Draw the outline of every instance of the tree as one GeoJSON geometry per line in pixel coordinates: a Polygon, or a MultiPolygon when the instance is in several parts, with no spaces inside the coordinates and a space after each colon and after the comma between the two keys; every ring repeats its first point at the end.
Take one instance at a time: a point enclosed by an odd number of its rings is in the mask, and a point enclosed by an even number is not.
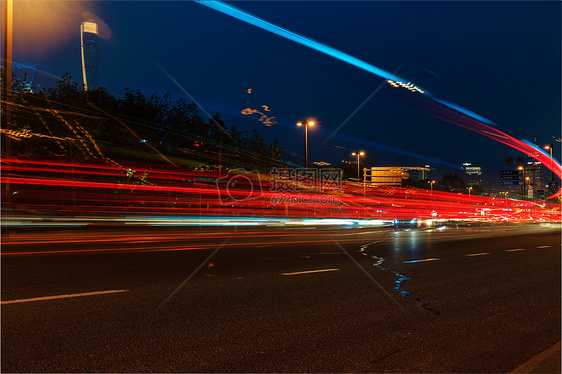
{"type": "Polygon", "coordinates": [[[78,83],[72,80],[72,78],[69,73],[65,73],[59,80],[57,83],[57,87],[48,89],[48,98],[53,101],[62,103],[73,106],[84,106],[86,102],[86,97],[84,91],[78,91],[78,83]]]}
{"type": "Polygon", "coordinates": [[[449,173],[441,179],[440,184],[446,191],[455,192],[466,192],[465,187],[465,183],[462,177],[459,176],[458,173],[453,174],[449,173]]]}
{"type": "MultiPolygon", "coordinates": [[[[469,187],[472,187],[471,194],[476,195],[480,195],[484,193],[485,191],[485,190],[482,186],[478,185],[474,185],[469,187]]],[[[466,192],[468,192],[467,190],[466,192]]],[[[467,188],[468,190],[468,187],[467,188]]]]}
{"type": "Polygon", "coordinates": [[[268,156],[276,160],[281,160],[282,156],[284,152],[279,145],[279,142],[276,138],[270,147],[269,155],[268,156]]]}
{"type": "Polygon", "coordinates": [[[21,82],[14,85],[17,89],[13,99],[17,104],[12,111],[12,123],[13,133],[2,133],[2,137],[8,137],[15,140],[10,150],[15,154],[45,154],[58,158],[69,155],[74,160],[96,158],[135,161],[143,161],[149,158],[170,161],[169,156],[183,157],[187,163],[191,161],[212,163],[239,164],[249,167],[261,166],[267,167],[276,160],[281,160],[283,153],[278,141],[268,145],[257,131],[253,137],[242,136],[235,126],[228,128],[219,113],[207,120],[201,117],[195,103],[188,103],[182,98],[173,101],[169,91],[162,96],[154,93],[147,98],[141,91],[125,88],[123,98],[117,98],[101,87],[84,92],[79,83],[75,82],[69,74],[65,73],[53,88],[36,93],[25,92],[21,82]]]}

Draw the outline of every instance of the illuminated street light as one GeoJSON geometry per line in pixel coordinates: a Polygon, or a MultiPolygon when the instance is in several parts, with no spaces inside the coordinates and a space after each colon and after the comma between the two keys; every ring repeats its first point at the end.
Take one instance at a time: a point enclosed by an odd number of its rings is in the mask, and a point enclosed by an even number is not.
{"type": "Polygon", "coordinates": [[[432,181],[428,181],[429,185],[430,183],[431,192],[432,194],[433,188],[433,184],[436,183],[433,179],[432,181]]]}
{"type": "Polygon", "coordinates": [[[3,128],[11,128],[11,109],[10,105],[12,92],[12,71],[13,67],[12,63],[13,55],[12,57],[13,43],[13,6],[14,8],[13,0],[5,0],[3,5],[4,9],[4,26],[2,31],[4,35],[3,42],[3,66],[2,79],[4,87],[3,97],[4,105],[3,109],[4,113],[3,128]]]}
{"type": "Polygon", "coordinates": [[[357,176],[358,182],[360,179],[360,156],[364,156],[365,154],[364,152],[360,151],[356,152],[353,152],[352,155],[357,157],[357,176]]]}
{"type": "MultiPolygon", "coordinates": [[[[12,63],[13,57],[13,10],[14,4],[13,0],[3,1],[3,25],[2,29],[3,37],[2,65],[3,69],[1,76],[2,86],[2,102],[1,106],[2,112],[2,128],[8,130],[12,128],[11,112],[12,82],[13,67],[12,63]]],[[[10,194],[10,182],[2,183],[2,196],[4,204],[9,204],[10,194]]],[[[11,141],[9,136],[2,145],[4,150],[10,152],[11,146],[11,141]]]]}
{"type": "Polygon", "coordinates": [[[552,173],[551,178],[551,186],[555,185],[554,184],[555,177],[553,169],[553,144],[549,145],[547,145],[543,148],[550,151],[550,158],[551,168],[550,168],[552,173]]]}
{"type": "Polygon", "coordinates": [[[526,189],[525,172],[525,170],[523,166],[519,166],[518,169],[519,171],[520,169],[523,173],[523,193],[522,191],[523,198],[525,197],[526,189]]]}
{"type": "Polygon", "coordinates": [[[305,168],[308,168],[308,152],[307,139],[308,127],[311,127],[315,125],[315,121],[307,121],[309,122],[304,121],[301,121],[297,122],[297,126],[303,126],[304,130],[304,137],[305,157],[305,168]]]}

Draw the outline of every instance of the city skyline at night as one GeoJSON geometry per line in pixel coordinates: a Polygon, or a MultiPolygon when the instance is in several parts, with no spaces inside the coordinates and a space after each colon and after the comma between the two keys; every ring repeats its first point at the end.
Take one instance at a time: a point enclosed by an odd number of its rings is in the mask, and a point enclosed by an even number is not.
{"type": "MultiPolygon", "coordinates": [[[[106,73],[99,84],[120,97],[124,87],[139,88],[148,96],[153,92],[162,93],[169,90],[174,97],[194,98],[209,113],[221,113],[228,126],[234,125],[243,131],[255,128],[261,128],[266,141],[271,142],[278,138],[290,161],[296,163],[303,158],[302,151],[284,135],[295,131],[294,118],[304,117],[319,118],[319,124],[310,135],[310,156],[312,162],[325,161],[337,166],[340,160],[348,157],[348,150],[360,146],[368,148],[372,166],[394,165],[415,166],[432,165],[438,175],[460,170],[464,161],[468,159],[485,166],[485,183],[491,187],[497,186],[499,171],[503,169],[502,160],[505,153],[514,151],[444,122],[427,111],[410,97],[394,86],[418,87],[409,82],[405,83],[398,80],[394,84],[379,82],[373,91],[334,115],[334,104],[319,109],[316,103],[305,108],[304,114],[290,114],[307,100],[315,103],[319,98],[324,103],[340,101],[342,105],[351,98],[356,96],[357,89],[340,91],[347,94],[330,95],[328,100],[322,97],[330,90],[312,91],[305,89],[302,93],[310,92],[305,101],[292,94],[282,99],[290,106],[267,105],[269,100],[276,100],[277,90],[264,90],[252,80],[235,90],[234,96],[225,97],[225,93],[233,90],[237,85],[229,84],[211,94],[204,93],[222,73],[235,65],[230,62],[221,69],[212,71],[201,87],[193,84],[205,76],[204,69],[197,68],[197,74],[189,74],[191,61],[198,53],[185,59],[181,71],[171,69],[160,59],[167,53],[147,59],[140,55],[122,69],[114,61],[125,61],[116,54],[127,49],[157,51],[157,40],[169,39],[151,31],[151,36],[139,34],[142,29],[150,30],[150,22],[142,22],[142,11],[152,6],[151,2],[129,4],[89,2],[77,3],[69,2],[69,20],[76,19],[80,11],[81,18],[97,22],[100,53],[104,56],[99,62],[106,73]],[[133,9],[140,16],[126,22],[134,22],[125,30],[121,30],[125,23],[112,24],[126,8],[133,9]],[[162,73],[165,68],[167,73],[154,84],[147,84],[150,78],[162,73]],[[122,80],[135,71],[148,72],[126,82],[122,80]],[[130,39],[127,34],[138,34],[136,38],[130,39]],[[188,73],[187,82],[181,77],[188,73]],[[139,68],[147,63],[152,66],[139,68]],[[138,44],[142,39],[145,45],[138,44]],[[266,113],[262,107],[269,109],[266,113]],[[478,145],[472,148],[469,144],[478,145]],[[477,152],[481,149],[487,152],[477,152]],[[149,72],[156,69],[154,74],[149,72]]],[[[398,76],[404,76],[404,81],[420,82],[422,87],[444,99],[439,101],[456,109],[465,110],[475,115],[492,118],[498,129],[518,139],[538,139],[536,143],[554,143],[554,158],[560,153],[558,130],[552,121],[540,126],[509,123],[490,117],[488,109],[478,109],[483,99],[473,101],[479,95],[493,93],[489,90],[471,93],[459,83],[462,79],[451,80],[451,76],[441,75],[453,67],[457,75],[469,72],[455,65],[447,66],[445,70],[433,71],[429,65],[420,70],[420,57],[424,55],[420,44],[394,71],[385,66],[385,62],[390,56],[379,53],[377,59],[369,62],[382,67],[398,76]]],[[[526,9],[524,5],[506,4],[501,5],[475,4],[466,7],[466,11],[462,17],[455,7],[462,9],[462,5],[414,5],[421,14],[432,8],[426,19],[435,21],[425,28],[432,30],[446,24],[447,14],[454,14],[464,26],[471,15],[479,12],[482,22],[490,31],[494,31],[496,26],[486,24],[487,18],[504,9],[509,9],[512,16],[505,20],[505,27],[516,30],[513,25],[519,15],[536,13],[547,14],[545,10],[554,5],[549,2],[526,9]]],[[[53,58],[63,58],[64,54],[69,54],[73,49],[66,49],[62,55],[46,54],[42,52],[35,82],[36,89],[52,87],[63,72],[69,72],[75,81],[80,76],[84,76],[84,72],[76,73],[76,63],[68,65],[69,58],[64,59],[65,63],[57,65],[58,72],[45,70],[53,58]]],[[[360,9],[376,18],[381,13],[405,5],[382,3],[345,5],[349,16],[338,21],[343,23],[360,9]]],[[[342,76],[358,77],[357,71],[353,72],[340,64],[335,71],[336,64],[328,61],[318,71],[325,75],[329,72],[333,86],[342,84],[342,76]]],[[[554,98],[560,95],[559,89],[555,89],[549,99],[552,104],[547,112],[532,110],[533,106],[529,106],[528,111],[536,116],[549,116],[559,121],[555,113],[559,103],[554,98]]],[[[175,14],[184,14],[187,18],[192,14],[209,14],[200,10],[200,4],[169,4],[177,8],[175,14]]],[[[541,49],[542,53],[552,58],[535,60],[546,66],[555,66],[560,54],[559,48],[553,43],[553,48],[541,49]]],[[[237,8],[254,14],[258,17],[277,7],[273,4],[269,7],[261,7],[256,3],[247,3],[250,7],[254,6],[257,12],[244,8],[245,3],[236,3],[237,8]]],[[[384,22],[370,26],[371,34],[356,34],[355,37],[376,37],[376,31],[393,29],[384,22]]],[[[31,31],[15,33],[15,58],[28,56],[33,53],[21,49],[21,44],[17,43],[18,35],[26,35],[31,31]]],[[[335,2],[315,8],[330,20],[329,11],[341,8],[342,4],[335,2]]],[[[488,55],[487,64],[498,65],[503,57],[498,52],[488,55]]],[[[204,24],[195,23],[178,33],[169,35],[179,35],[204,28],[204,24]]],[[[276,17],[261,17],[265,19],[298,32],[300,27],[293,28],[287,21],[276,22],[276,17]]],[[[550,22],[547,16],[541,27],[555,30],[560,27],[558,20],[550,22]]],[[[323,59],[317,52],[297,65],[303,66],[323,59]]],[[[511,59],[510,64],[522,63],[534,54],[519,52],[520,56],[526,56],[517,60],[511,59]]],[[[231,54],[233,61],[246,59],[247,52],[243,49],[239,53],[231,54]]],[[[226,24],[239,28],[242,36],[248,31],[241,23],[233,24],[229,20],[226,24]]],[[[258,33],[259,37],[279,44],[279,38],[258,33]]],[[[305,31],[300,35],[313,37],[321,43],[325,43],[331,39],[315,37],[305,31]]],[[[217,29],[211,34],[215,43],[220,43],[224,37],[214,38],[221,31],[217,29]]],[[[348,43],[341,46],[333,45],[343,52],[355,43],[348,43]]],[[[278,14],[284,14],[295,5],[286,4],[278,14]]],[[[550,33],[540,33],[542,39],[548,40],[555,36],[550,33]]],[[[72,35],[66,35],[66,41],[58,42],[62,46],[73,40],[72,35]]],[[[200,49],[202,38],[195,40],[194,51],[200,49]]],[[[455,56],[445,49],[440,53],[450,59],[455,56]]],[[[499,38],[487,41],[480,40],[481,47],[489,48],[488,43],[499,38]]],[[[24,26],[18,24],[18,7],[16,7],[16,31],[24,26]]],[[[186,49],[178,45],[172,49],[181,54],[186,49]]],[[[257,64],[254,72],[258,73],[269,65],[261,66],[257,64]]],[[[159,16],[166,8],[157,7],[154,14],[159,16]]],[[[289,76],[297,77],[301,70],[297,67],[289,76]]],[[[476,80],[471,80],[471,84],[486,82],[483,77],[476,80]]],[[[357,77],[345,83],[357,85],[357,77]]],[[[288,44],[289,50],[305,52],[288,44]]],[[[548,72],[555,77],[559,72],[554,69],[548,72]]],[[[414,18],[409,24],[415,26],[419,20],[414,18]]],[[[422,42],[431,45],[430,40],[421,38],[422,42]]],[[[493,89],[503,89],[499,83],[493,89]]],[[[457,37],[451,31],[451,40],[457,37]]],[[[504,42],[511,40],[502,35],[504,42]]],[[[512,110],[525,106],[512,106],[512,110]]],[[[519,50],[527,45],[520,43],[519,50]]],[[[94,81],[98,69],[94,69],[94,81]]],[[[382,44],[390,43],[391,37],[382,44]]],[[[422,34],[428,31],[416,30],[422,34]]],[[[406,33],[401,31],[396,37],[406,33]]],[[[507,43],[504,50],[512,44],[507,43]]],[[[531,22],[535,18],[526,18],[531,22]]],[[[232,79],[240,75],[235,73],[232,79]]],[[[310,79],[305,76],[302,81],[310,79]]],[[[317,17],[312,22],[321,19],[317,17]]],[[[362,56],[357,54],[353,58],[362,56]]]]}
{"type": "MultiPolygon", "coordinates": [[[[158,69],[154,61],[166,68],[178,83],[194,96],[207,111],[222,113],[229,123],[243,129],[261,128],[266,140],[279,139],[283,147],[296,154],[302,151],[282,135],[292,132],[297,117],[318,117],[319,125],[310,135],[310,156],[313,161],[324,160],[335,164],[348,153],[336,147],[350,149],[363,140],[379,165],[401,164],[407,166],[421,166],[428,162],[445,174],[454,165],[458,170],[467,158],[485,166],[486,173],[497,179],[506,148],[411,109],[409,98],[390,85],[382,87],[371,97],[382,81],[365,77],[355,70],[272,36],[194,3],[171,3],[173,12],[164,17],[168,8],[154,7],[151,2],[131,3],[92,2],[83,4],[83,9],[96,13],[109,30],[100,41],[101,69],[107,72],[100,84],[120,96],[124,87],[139,88],[147,94],[169,90],[179,97],[186,95],[158,69]],[[238,36],[225,50],[229,57],[220,69],[216,56],[212,65],[198,65],[199,56],[212,55],[228,37],[217,27],[207,30],[206,20],[222,20],[221,25],[235,31],[238,36]],[[168,65],[165,58],[172,50],[180,56],[187,51],[187,45],[171,43],[169,35],[193,34],[208,36],[212,42],[204,45],[202,36],[195,38],[191,53],[168,65]],[[255,111],[265,105],[272,109],[267,115],[276,118],[277,125],[265,128],[256,115],[241,115],[248,101],[255,111]],[[281,84],[275,81],[275,72],[285,71],[292,84],[285,97],[279,95],[281,84]],[[147,26],[154,25],[142,12],[152,12],[154,20],[169,20],[166,32],[161,34],[147,26]],[[189,22],[179,29],[174,29],[176,15],[188,19],[195,16],[199,21],[189,22]],[[126,9],[132,9],[139,17],[116,23],[126,9]],[[118,57],[119,51],[145,52],[131,60],[118,57]],[[317,82],[321,90],[305,88],[313,81],[317,82]],[[254,40],[249,47],[235,40],[254,40]],[[136,71],[145,73],[125,82],[136,71]],[[327,142],[336,129],[345,123],[343,127],[327,142]],[[288,54],[279,53],[281,47],[287,48],[288,54]],[[476,149],[489,149],[485,156],[476,149]],[[261,62],[264,53],[270,56],[261,62]]],[[[382,2],[345,4],[333,2],[318,4],[284,4],[236,3],[237,7],[379,66],[413,81],[442,98],[493,120],[501,130],[520,139],[536,139],[546,144],[559,137],[559,99],[559,87],[552,85],[550,91],[532,92],[536,85],[526,78],[519,80],[530,88],[518,89],[519,97],[501,93],[516,82],[501,71],[501,66],[511,65],[521,78],[532,72],[543,85],[559,81],[557,65],[560,55],[553,31],[559,29],[559,21],[551,18],[549,9],[558,5],[546,2],[533,6],[522,4],[414,4],[418,17],[407,11],[403,17],[407,28],[394,26],[385,21],[345,26],[356,17],[379,19],[382,14],[406,8],[404,3],[391,4],[382,2]],[[520,17],[536,13],[544,16],[542,24],[532,31],[541,37],[521,36],[520,17]],[[347,16],[336,21],[345,32],[338,36],[327,33],[325,22],[337,20],[331,13],[345,7],[347,16]],[[320,13],[304,27],[294,19],[284,17],[294,9],[304,16],[314,9],[320,13]],[[489,68],[455,45],[485,50],[489,68]],[[527,104],[483,106],[483,97],[491,95],[489,103],[498,103],[506,99],[522,100],[528,94],[527,104]],[[449,24],[453,17],[459,18],[449,37],[435,33],[441,25],[449,24]],[[375,59],[369,59],[368,38],[379,41],[375,59]],[[404,37],[416,34],[426,36],[413,48],[404,37]],[[494,26],[495,15],[505,10],[511,15],[501,21],[503,26],[494,26]],[[476,30],[472,41],[467,31],[455,36],[454,30],[461,29],[476,30]],[[480,29],[469,22],[477,13],[481,19],[480,29]],[[432,22],[422,29],[422,15],[432,22]],[[404,47],[396,49],[390,42],[394,39],[404,47]],[[493,52],[492,44],[500,42],[502,47],[493,52]],[[545,68],[538,69],[529,64],[532,60],[545,68]],[[439,51],[434,47],[439,39],[442,47],[439,51]],[[535,74],[543,74],[552,78],[546,80],[535,74]],[[432,48],[437,54],[433,57],[427,53],[432,48]],[[484,29],[491,37],[482,39],[484,29]],[[444,60],[436,65],[436,57],[444,60]],[[491,71],[498,71],[491,80],[491,71]],[[500,30],[512,30],[510,35],[500,30]],[[509,112],[521,112],[515,117],[509,112]],[[530,40],[535,40],[535,46],[531,47],[530,40]],[[541,119],[542,125],[532,124],[541,119]],[[477,64],[469,67],[470,60],[477,64]],[[394,56],[385,51],[395,51],[394,56]]],[[[50,62],[71,54],[70,50],[59,56],[43,56],[38,69],[58,77],[67,71],[76,79],[79,75],[66,56],[66,67],[49,68],[50,62]]],[[[40,87],[54,81],[39,72],[38,83],[40,87]]],[[[528,23],[537,18],[526,17],[528,23]]]]}
{"type": "Polygon", "coordinates": [[[1,91],[0,129],[1,271],[1,367],[4,372],[29,373],[560,373],[562,178],[562,1],[308,1],[2,0],[0,9],[1,91]]]}

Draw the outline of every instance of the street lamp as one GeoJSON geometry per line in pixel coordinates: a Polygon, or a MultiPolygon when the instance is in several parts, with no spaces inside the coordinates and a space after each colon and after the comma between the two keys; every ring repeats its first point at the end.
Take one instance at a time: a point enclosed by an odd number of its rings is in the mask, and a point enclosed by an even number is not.
{"type": "MultiPolygon", "coordinates": [[[[13,14],[14,0],[7,0],[2,2],[3,8],[3,25],[2,29],[3,35],[3,43],[2,64],[3,70],[1,74],[2,88],[2,103],[0,106],[2,110],[2,128],[7,129],[11,129],[12,120],[11,119],[11,112],[12,82],[13,66],[12,62],[13,58],[13,14]]],[[[10,191],[10,182],[2,183],[2,197],[4,205],[9,207],[10,191]]],[[[10,137],[6,137],[5,142],[3,142],[2,147],[9,152],[11,148],[11,141],[10,137]]]]}
{"type": "Polygon", "coordinates": [[[304,121],[296,123],[298,127],[303,126],[304,130],[304,138],[305,158],[305,168],[308,168],[308,154],[307,137],[308,127],[311,127],[315,125],[314,121],[304,121]]]}
{"type": "Polygon", "coordinates": [[[519,166],[518,169],[519,170],[523,172],[523,189],[522,193],[524,199],[525,198],[526,188],[525,168],[523,166],[519,166]]]}
{"type": "Polygon", "coordinates": [[[470,198],[472,188],[473,188],[471,185],[469,188],[468,186],[469,198],[470,198]]]}
{"type": "Polygon", "coordinates": [[[436,183],[433,179],[432,181],[428,181],[429,185],[430,183],[431,192],[432,194],[433,188],[433,184],[436,183]]]}
{"type": "Polygon", "coordinates": [[[543,148],[550,151],[551,164],[551,168],[550,168],[552,173],[551,176],[552,181],[551,182],[551,186],[553,186],[555,177],[553,169],[553,144],[549,145],[551,146],[547,145],[543,148]]]}
{"type": "Polygon", "coordinates": [[[2,76],[4,92],[3,91],[4,99],[5,121],[3,124],[3,128],[10,128],[11,122],[11,115],[10,100],[12,92],[12,68],[13,70],[12,61],[13,31],[13,0],[7,0],[4,2],[4,26],[2,30],[4,34],[3,43],[3,66],[4,70],[2,76]]]}
{"type": "Polygon", "coordinates": [[[360,156],[364,156],[366,154],[363,152],[353,152],[352,155],[357,157],[357,176],[358,182],[360,179],[360,156]]]}

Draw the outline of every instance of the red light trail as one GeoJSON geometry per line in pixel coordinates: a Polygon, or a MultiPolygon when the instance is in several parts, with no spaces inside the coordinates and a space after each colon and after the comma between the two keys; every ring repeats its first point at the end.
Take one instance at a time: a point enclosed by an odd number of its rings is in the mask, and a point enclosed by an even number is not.
{"type": "Polygon", "coordinates": [[[245,177],[237,178],[237,185],[232,185],[218,174],[184,171],[178,168],[158,169],[154,167],[137,170],[127,169],[106,165],[28,160],[2,159],[3,174],[1,182],[10,184],[13,194],[3,208],[4,216],[80,216],[84,215],[109,216],[125,216],[129,215],[150,216],[213,217],[269,217],[322,219],[333,218],[342,219],[393,220],[397,219],[446,220],[533,221],[539,220],[560,222],[560,207],[553,203],[524,201],[399,187],[374,187],[348,184],[344,183],[341,191],[305,189],[280,193],[271,187],[276,185],[269,176],[254,180],[245,177]],[[142,174],[144,178],[131,178],[132,173],[142,174]],[[280,201],[278,196],[283,196],[287,200],[280,201]]]}

